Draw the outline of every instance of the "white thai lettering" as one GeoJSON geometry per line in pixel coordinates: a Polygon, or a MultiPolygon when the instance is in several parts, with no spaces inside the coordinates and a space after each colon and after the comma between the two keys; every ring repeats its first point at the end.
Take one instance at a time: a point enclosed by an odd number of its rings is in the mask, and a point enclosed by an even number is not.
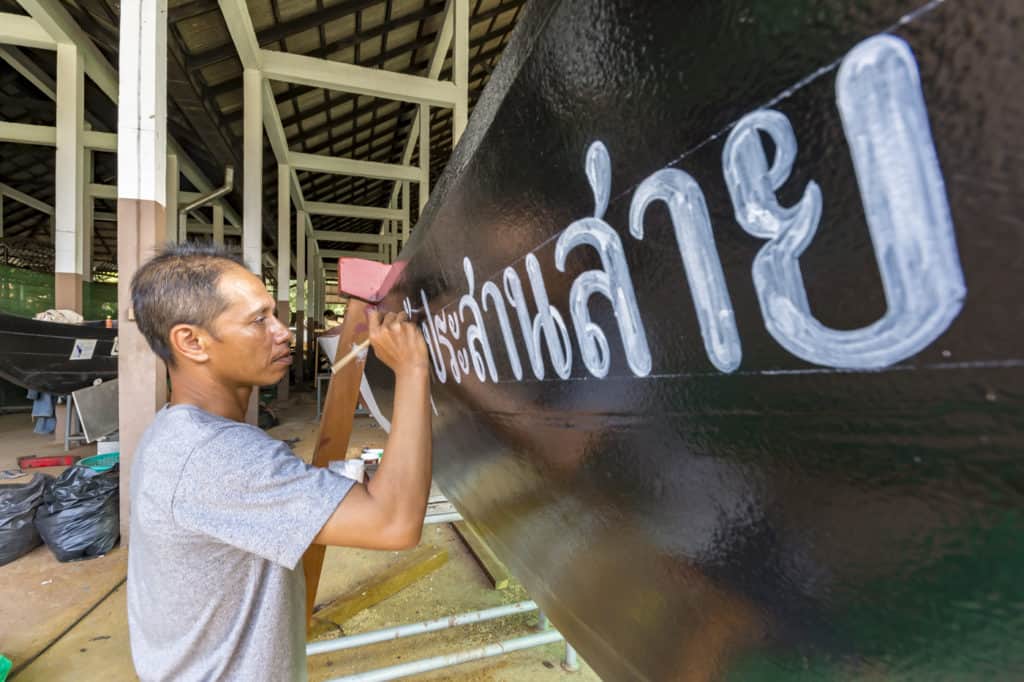
{"type": "Polygon", "coordinates": [[[731,133],[723,150],[723,169],[738,223],[750,234],[769,240],[754,259],[753,276],[765,325],[774,338],[791,353],[812,363],[842,368],[865,369],[886,367],[917,353],[943,333],[959,313],[966,291],[943,181],[931,135],[916,63],[906,42],[884,34],[863,41],[844,58],[837,77],[837,101],[856,174],[887,303],[887,313],[873,324],[854,330],[837,330],[821,325],[810,310],[798,260],[817,230],[822,210],[821,191],[812,181],[794,207],[780,207],[775,193],[788,178],[796,155],[797,143],[788,119],[777,111],[757,111],[745,116],[731,133]],[[769,135],[775,148],[774,159],[769,163],[759,133],[769,135]]]}
{"type": "Polygon", "coordinates": [[[733,310],[717,250],[703,192],[691,175],[676,169],[663,169],[653,174],[643,181],[634,194],[630,209],[630,232],[637,239],[644,239],[644,218],[648,207],[655,201],[662,201],[667,205],[701,331],[705,349],[712,363],[722,372],[732,372],[739,366],[742,355],[741,345],[735,322],[733,310]]]}
{"type": "Polygon", "coordinates": [[[596,293],[602,294],[611,302],[625,350],[627,363],[636,376],[647,376],[651,370],[651,358],[621,240],[616,232],[603,219],[608,200],[611,179],[610,160],[606,147],[600,142],[594,142],[588,151],[586,170],[595,198],[595,213],[593,218],[585,218],[572,223],[558,239],[555,251],[555,264],[557,269],[564,272],[567,254],[577,246],[585,244],[593,247],[599,254],[603,270],[589,270],[579,275],[573,283],[570,292],[570,308],[582,360],[592,375],[599,378],[607,376],[610,363],[609,344],[603,330],[591,320],[588,304],[591,296],[596,293]]]}
{"type": "Polygon", "coordinates": [[[467,281],[468,293],[461,297],[459,305],[460,318],[465,322],[464,311],[469,310],[472,315],[472,321],[466,328],[466,345],[470,352],[474,371],[479,381],[485,382],[485,364],[491,380],[497,382],[497,373],[491,349],[479,304],[474,297],[475,285],[475,278],[472,264],[468,257],[464,257],[463,266],[467,281]]]}

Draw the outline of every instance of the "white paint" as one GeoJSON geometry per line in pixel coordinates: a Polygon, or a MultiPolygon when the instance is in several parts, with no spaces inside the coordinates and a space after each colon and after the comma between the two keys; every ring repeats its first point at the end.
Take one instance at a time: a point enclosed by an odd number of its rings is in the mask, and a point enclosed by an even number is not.
{"type": "Polygon", "coordinates": [[[789,177],[798,144],[788,119],[778,111],[762,110],[747,115],[732,131],[723,152],[723,168],[738,221],[749,234],[769,240],[754,259],[753,276],[766,328],[781,345],[798,357],[816,364],[841,368],[864,369],[885,367],[918,353],[944,332],[960,311],[966,292],[942,177],[931,136],[916,63],[908,44],[894,36],[880,35],[861,42],[843,59],[837,78],[837,100],[856,173],[888,308],[884,316],[873,324],[854,330],[836,330],[822,325],[811,312],[798,259],[816,234],[822,211],[822,195],[816,183],[810,182],[796,206],[780,207],[775,193],[789,177]],[[770,164],[758,134],[770,136],[777,152],[770,164]]]}
{"type": "Polygon", "coordinates": [[[473,318],[466,328],[466,345],[470,354],[474,371],[479,381],[485,381],[485,367],[492,381],[497,381],[497,373],[480,306],[474,297],[475,285],[475,279],[473,267],[468,257],[463,260],[464,271],[467,281],[468,293],[462,296],[459,303],[459,316],[462,323],[466,323],[465,314],[468,310],[473,318]]]}
{"type": "Polygon", "coordinates": [[[578,245],[590,245],[598,252],[603,269],[586,271],[576,278],[570,292],[570,307],[582,360],[592,375],[599,378],[607,375],[611,359],[607,338],[601,328],[590,319],[589,301],[592,294],[601,293],[611,302],[626,353],[626,358],[632,372],[639,377],[651,372],[651,356],[640,317],[630,273],[621,240],[613,228],[603,220],[608,204],[611,182],[610,158],[606,147],[600,142],[594,142],[587,153],[586,171],[594,195],[595,207],[594,217],[582,219],[571,224],[558,239],[555,252],[555,267],[564,273],[568,253],[578,245]]]}

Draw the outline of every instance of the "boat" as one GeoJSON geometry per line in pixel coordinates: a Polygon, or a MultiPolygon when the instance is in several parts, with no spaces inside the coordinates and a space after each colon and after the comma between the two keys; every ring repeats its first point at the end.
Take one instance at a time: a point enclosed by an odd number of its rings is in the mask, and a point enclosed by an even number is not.
{"type": "Polygon", "coordinates": [[[106,328],[105,323],[68,324],[36,320],[0,313],[0,377],[22,388],[60,395],[91,385],[98,380],[107,381],[118,377],[117,328],[106,328]]]}
{"type": "MultiPolygon", "coordinates": [[[[420,314],[432,370],[434,479],[585,660],[604,680],[1018,679],[1024,669],[1024,621],[1013,616],[1024,603],[1024,457],[1024,363],[1021,359],[1024,197],[1009,160],[1024,158],[1024,140],[1012,112],[1024,110],[1024,89],[1004,87],[1019,80],[1021,5],[1013,0],[974,3],[874,0],[852,3],[554,0],[529,4],[399,261],[403,272],[382,306],[420,314]]],[[[365,368],[364,400],[389,420],[394,377],[371,353],[365,368]]]]}

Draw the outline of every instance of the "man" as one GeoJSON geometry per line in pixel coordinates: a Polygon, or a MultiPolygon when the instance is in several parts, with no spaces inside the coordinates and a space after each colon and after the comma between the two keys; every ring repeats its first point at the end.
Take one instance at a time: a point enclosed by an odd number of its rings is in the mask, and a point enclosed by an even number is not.
{"type": "Polygon", "coordinates": [[[430,485],[431,455],[428,366],[425,344],[415,327],[394,314],[369,313],[370,341],[376,356],[396,373],[393,426],[380,469],[365,487],[328,470],[307,466],[282,443],[243,421],[253,387],[279,382],[290,365],[288,328],[274,317],[275,303],[261,282],[225,251],[205,245],[185,244],[167,247],[139,269],[132,281],[132,303],[138,325],[153,351],[167,363],[172,385],[171,402],[160,411],[141,439],[131,473],[131,516],[127,596],[133,662],[141,680],[305,680],[305,583],[299,560],[310,543],[382,549],[412,548],[419,540],[430,485]]]}

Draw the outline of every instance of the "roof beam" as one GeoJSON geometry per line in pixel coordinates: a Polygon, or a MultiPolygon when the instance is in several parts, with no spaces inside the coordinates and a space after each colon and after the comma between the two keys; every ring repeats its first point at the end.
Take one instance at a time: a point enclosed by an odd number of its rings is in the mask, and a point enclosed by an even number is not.
{"type": "Polygon", "coordinates": [[[381,219],[388,220],[397,220],[402,218],[402,212],[392,209],[359,205],[306,201],[306,209],[308,214],[374,220],[381,219]]]}
{"type": "Polygon", "coordinates": [[[0,43],[25,47],[54,50],[56,49],[56,42],[40,23],[31,17],[9,13],[0,13],[0,43]]]}
{"type": "MultiPolygon", "coordinates": [[[[118,74],[85,32],[74,20],[59,0],[17,0],[21,5],[42,27],[55,41],[73,44],[79,48],[84,59],[84,71],[90,78],[113,103],[118,103],[118,74]]],[[[210,192],[215,188],[191,157],[168,135],[168,152],[178,156],[181,172],[201,192],[210,192]]],[[[239,224],[240,218],[235,210],[227,203],[225,210],[232,223],[239,224]]]]}
{"type": "Polygon", "coordinates": [[[390,180],[405,180],[416,181],[420,175],[418,167],[333,157],[295,152],[290,152],[288,158],[288,164],[296,169],[331,174],[358,176],[390,180]]]}
{"type": "MultiPolygon", "coordinates": [[[[377,4],[380,0],[350,0],[346,2],[340,2],[320,10],[312,11],[304,15],[288,21],[279,23],[257,34],[253,34],[257,45],[272,44],[294,34],[299,33],[340,18],[370,6],[377,4]]],[[[233,57],[235,53],[230,46],[223,45],[194,55],[188,59],[188,68],[193,71],[233,57]]]]}
{"type": "Polygon", "coordinates": [[[54,207],[12,187],[4,183],[0,183],[0,194],[1,194],[27,206],[50,216],[54,215],[54,207]]]}
{"type": "Polygon", "coordinates": [[[0,121],[0,142],[5,142],[46,146],[52,147],[56,146],[56,127],[50,126],[18,123],[6,121],[0,121]]]}
{"type": "MultiPolygon", "coordinates": [[[[325,249],[320,251],[320,257],[325,260],[331,260],[345,257],[362,258],[367,260],[382,261],[383,256],[374,251],[342,250],[325,249]]],[[[333,263],[324,263],[325,269],[333,270],[337,270],[337,265],[333,263]]]]}
{"type": "Polygon", "coordinates": [[[386,242],[386,237],[380,234],[349,232],[335,232],[318,230],[314,232],[314,236],[318,241],[340,243],[371,244],[379,244],[386,242]]]}
{"type": "Polygon", "coordinates": [[[263,70],[267,78],[314,87],[345,91],[357,94],[444,107],[454,107],[459,98],[454,84],[412,75],[324,60],[306,56],[268,50],[261,50],[263,70]]]}

